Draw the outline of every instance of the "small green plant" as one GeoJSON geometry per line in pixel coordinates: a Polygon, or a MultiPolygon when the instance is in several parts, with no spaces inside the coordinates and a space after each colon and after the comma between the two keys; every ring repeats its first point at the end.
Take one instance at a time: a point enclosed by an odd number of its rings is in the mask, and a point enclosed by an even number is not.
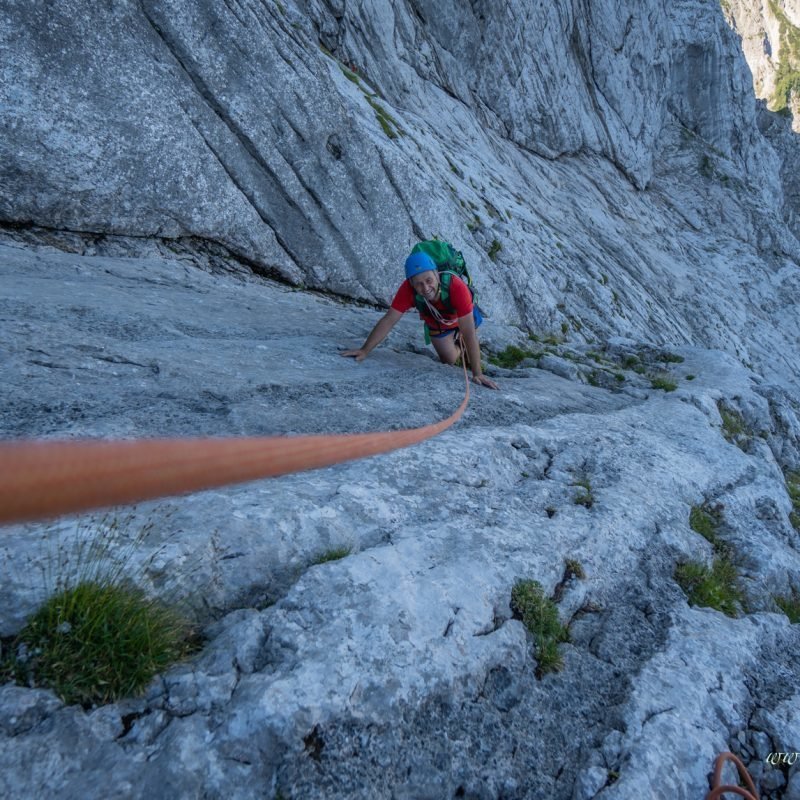
{"type": "Polygon", "coordinates": [[[615,373],[614,376],[617,381],[617,382],[621,383],[625,381],[626,379],[625,375],[622,373],[615,373]]]}
{"type": "Polygon", "coordinates": [[[569,324],[565,321],[561,323],[561,332],[563,336],[566,336],[569,331],[569,324]]]}
{"type": "Polygon", "coordinates": [[[537,676],[541,678],[542,676],[551,672],[557,672],[562,670],[564,666],[563,658],[558,649],[558,641],[539,636],[536,640],[536,656],[538,663],[537,676]]]}
{"type": "Polygon", "coordinates": [[[494,355],[489,355],[489,362],[493,364],[504,368],[511,369],[516,368],[525,358],[534,357],[538,355],[514,345],[509,345],[502,351],[494,355]]]}
{"type": "Polygon", "coordinates": [[[73,542],[63,541],[56,525],[50,535],[56,547],[42,569],[47,598],[8,645],[7,655],[0,667],[0,673],[22,685],[50,688],[68,704],[79,703],[86,706],[114,701],[141,692],[157,673],[190,652],[198,643],[197,637],[181,612],[161,600],[148,597],[129,574],[133,553],[153,528],[152,521],[143,525],[135,536],[129,533],[133,520],[132,516],[122,519],[112,516],[82,520],[72,532],[73,542]]]}
{"type": "Polygon", "coordinates": [[[718,535],[718,529],[721,523],[721,515],[719,511],[705,506],[692,506],[690,513],[690,528],[702,536],[719,552],[723,545],[718,535]]]}
{"type": "Polygon", "coordinates": [[[31,618],[12,644],[12,662],[6,666],[17,681],[24,684],[50,688],[67,704],[79,703],[87,707],[138,694],[148,685],[152,678],[188,652],[189,627],[176,612],[148,597],[136,586],[116,583],[82,582],[51,597],[31,618]]]}
{"type": "Polygon", "coordinates": [[[500,241],[495,238],[492,243],[488,252],[488,257],[493,261],[495,261],[498,253],[502,250],[502,245],[500,241]]]}
{"type": "Polygon", "coordinates": [[[746,444],[749,433],[743,417],[739,412],[728,407],[721,401],[717,403],[722,422],[722,432],[727,441],[736,445],[743,449],[743,444],[746,444]]]}
{"type": "Polygon", "coordinates": [[[540,677],[548,672],[557,671],[563,668],[563,661],[557,647],[559,643],[569,641],[569,633],[567,627],[561,624],[556,605],[545,596],[541,584],[534,580],[518,580],[512,589],[511,598],[511,607],[515,618],[520,619],[534,637],[536,658],[538,662],[537,676],[540,677]]]}
{"type": "Polygon", "coordinates": [[[399,124],[378,102],[374,100],[374,96],[366,94],[366,97],[368,102],[372,107],[375,112],[376,117],[384,132],[390,139],[396,139],[400,130],[399,124]]]}
{"type": "Polygon", "coordinates": [[[360,80],[359,76],[343,64],[339,63],[339,66],[342,72],[348,80],[349,80],[360,87],[360,80]]]}
{"type": "Polygon", "coordinates": [[[692,374],[688,374],[690,375],[686,375],[685,378],[687,381],[691,381],[695,380],[696,376],[692,374]]]}
{"type": "Polygon", "coordinates": [[[686,360],[682,356],[668,352],[662,352],[659,357],[659,360],[666,363],[682,363],[686,360]]]}
{"type": "Polygon", "coordinates": [[[582,490],[574,497],[573,502],[577,505],[582,505],[588,509],[592,508],[595,500],[590,482],[588,478],[578,479],[572,485],[582,490]]]}
{"type": "Polygon", "coordinates": [[[542,343],[552,346],[558,346],[564,343],[564,339],[563,336],[558,336],[554,334],[549,334],[542,339],[542,343]]]}
{"type": "Polygon", "coordinates": [[[600,387],[600,373],[596,370],[592,370],[587,377],[587,381],[591,386],[596,387],[600,387]]]}
{"type": "Polygon", "coordinates": [[[677,383],[667,374],[659,374],[651,378],[651,388],[659,390],[663,390],[666,392],[670,392],[677,389],[677,383]]]}
{"type": "Polygon", "coordinates": [[[313,565],[318,565],[342,559],[350,555],[352,551],[350,547],[341,547],[329,550],[321,554],[310,563],[313,565]]]}
{"type": "MultiPolygon", "coordinates": [[[[457,175],[458,177],[463,179],[463,172],[447,157],[445,157],[449,166],[451,172],[457,175]]],[[[462,204],[463,206],[463,201],[462,204]]]]}
{"type": "Polygon", "coordinates": [[[690,605],[713,608],[720,611],[730,617],[735,617],[744,598],[738,586],[738,572],[732,561],[725,556],[719,556],[714,558],[711,568],[699,562],[690,562],[678,565],[675,572],[675,579],[687,595],[690,605]]]}
{"type": "Polygon", "coordinates": [[[581,580],[585,579],[585,572],[580,562],[575,559],[567,559],[565,563],[565,577],[575,577],[581,580]]]}
{"type": "Polygon", "coordinates": [[[625,369],[632,369],[640,364],[640,360],[638,356],[630,354],[623,357],[621,361],[621,366],[625,369]]]}
{"type": "Polygon", "coordinates": [[[792,587],[790,596],[784,596],[774,597],[775,601],[778,606],[788,618],[792,624],[796,624],[800,623],[800,591],[796,587],[792,587]]]}
{"type": "Polygon", "coordinates": [[[792,512],[790,512],[790,521],[794,528],[800,532],[800,473],[796,472],[789,472],[786,476],[786,481],[787,491],[792,504],[792,512]]]}

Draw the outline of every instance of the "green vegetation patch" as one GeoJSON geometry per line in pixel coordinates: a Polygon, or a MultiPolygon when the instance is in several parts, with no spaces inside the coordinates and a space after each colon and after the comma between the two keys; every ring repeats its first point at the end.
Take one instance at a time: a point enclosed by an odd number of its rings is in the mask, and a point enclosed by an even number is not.
{"type": "Polygon", "coordinates": [[[348,556],[352,552],[350,547],[333,548],[325,552],[312,561],[312,565],[322,564],[342,559],[348,556]]]}
{"type": "Polygon", "coordinates": [[[778,606],[788,618],[792,624],[796,624],[800,623],[800,592],[797,588],[793,587],[789,596],[774,597],[775,601],[778,606]]]}
{"type": "Polygon", "coordinates": [[[500,241],[495,238],[492,243],[488,252],[488,257],[493,261],[495,261],[498,253],[502,250],[502,245],[500,241]]]}
{"type": "Polygon", "coordinates": [[[690,512],[690,528],[702,536],[710,543],[711,543],[717,553],[724,551],[725,547],[718,534],[718,530],[722,522],[720,510],[712,509],[705,505],[703,506],[693,506],[690,512]]]}
{"type": "Polygon", "coordinates": [[[793,510],[790,514],[790,521],[794,528],[800,532],[800,473],[796,472],[791,472],[786,475],[786,483],[787,489],[792,505],[793,510]]]}
{"type": "Polygon", "coordinates": [[[580,490],[573,500],[576,505],[582,505],[588,509],[592,508],[595,499],[589,478],[584,478],[578,480],[573,483],[573,486],[578,487],[580,490]]]}
{"type": "Polygon", "coordinates": [[[722,421],[722,432],[727,441],[745,450],[750,436],[750,432],[741,413],[725,405],[722,401],[718,401],[717,405],[722,421]]]}
{"type": "Polygon", "coordinates": [[[641,365],[641,361],[639,357],[635,355],[630,354],[623,357],[621,361],[621,366],[625,369],[633,369],[633,368],[641,365]]]}
{"type": "Polygon", "coordinates": [[[360,86],[360,79],[358,75],[343,64],[339,62],[339,67],[346,78],[358,86],[360,86]]]}
{"type": "Polygon", "coordinates": [[[520,619],[533,636],[535,643],[535,653],[538,663],[537,676],[541,677],[549,672],[560,671],[563,667],[563,659],[558,649],[558,644],[569,641],[568,628],[560,623],[556,604],[545,596],[541,585],[536,580],[520,580],[515,583],[511,595],[511,606],[515,619],[520,619]]]}
{"type": "Polygon", "coordinates": [[[725,556],[714,557],[712,567],[696,562],[690,562],[678,565],[675,574],[675,579],[687,595],[690,605],[713,608],[720,611],[730,617],[736,617],[744,598],[738,584],[738,570],[731,560],[725,556]]]}
{"type": "Polygon", "coordinates": [[[792,93],[800,97],[800,30],[792,24],[782,7],[774,0],[769,0],[770,9],[779,23],[779,50],[780,58],[775,78],[775,88],[771,103],[771,110],[779,112],[788,108],[789,101],[792,93]]]}
{"type": "Polygon", "coordinates": [[[565,578],[569,578],[574,577],[582,580],[585,579],[585,572],[581,563],[575,559],[567,559],[565,563],[565,578]]]}
{"type": "Polygon", "coordinates": [[[79,703],[87,707],[139,694],[155,676],[190,651],[190,627],[179,614],[157,600],[149,598],[137,587],[120,582],[85,581],[55,594],[34,614],[11,644],[11,655],[1,670],[22,685],[50,688],[67,704],[79,703]]]}
{"type": "MultiPolygon", "coordinates": [[[[374,111],[377,119],[383,130],[390,139],[395,139],[400,135],[405,135],[399,124],[376,99],[378,95],[370,92],[362,83],[360,76],[342,63],[337,61],[340,68],[345,77],[359,87],[365,98],[374,111]]],[[[323,49],[326,54],[331,55],[328,50],[323,49]]],[[[455,166],[451,164],[451,168],[456,172],[455,166]]]]}
{"type": "Polygon", "coordinates": [[[503,368],[512,369],[518,366],[521,362],[527,358],[539,358],[541,354],[518,347],[514,345],[510,345],[496,354],[487,356],[490,363],[503,368]]]}
{"type": "Polygon", "coordinates": [[[662,390],[669,392],[676,390],[678,385],[676,381],[669,375],[665,373],[662,373],[651,377],[651,386],[653,389],[662,390]]]}
{"type": "Polygon", "coordinates": [[[365,98],[375,112],[377,120],[386,134],[391,139],[396,139],[398,135],[403,133],[397,121],[374,99],[377,96],[364,92],[365,98]]]}

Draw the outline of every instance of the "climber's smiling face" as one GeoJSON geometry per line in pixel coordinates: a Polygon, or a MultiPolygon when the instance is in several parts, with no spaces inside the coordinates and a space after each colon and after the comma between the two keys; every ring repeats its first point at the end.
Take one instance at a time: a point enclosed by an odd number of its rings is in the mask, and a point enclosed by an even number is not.
{"type": "Polygon", "coordinates": [[[439,284],[439,279],[438,272],[434,270],[429,270],[413,276],[410,280],[413,289],[427,300],[432,303],[438,296],[439,284]]]}

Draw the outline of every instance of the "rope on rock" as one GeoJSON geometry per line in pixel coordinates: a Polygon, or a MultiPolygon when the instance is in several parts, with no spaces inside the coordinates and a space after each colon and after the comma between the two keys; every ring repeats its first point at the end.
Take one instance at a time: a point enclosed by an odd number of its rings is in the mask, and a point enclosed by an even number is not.
{"type": "Polygon", "coordinates": [[[711,789],[707,795],[705,800],[724,800],[723,794],[732,793],[748,800],[759,800],[758,792],[751,777],[743,763],[736,755],[728,751],[720,753],[715,762],[711,789]],[[731,761],[736,766],[741,780],[745,783],[746,787],[723,784],[721,774],[726,761],[731,761]]]}
{"type": "Polygon", "coordinates": [[[443,432],[461,417],[469,401],[469,380],[464,366],[465,395],[458,409],[447,419],[420,428],[359,434],[315,435],[287,437],[197,438],[190,439],[13,441],[0,443],[0,525],[41,520],[78,512],[199,491],[248,481],[319,468],[383,453],[416,444],[443,432]]]}

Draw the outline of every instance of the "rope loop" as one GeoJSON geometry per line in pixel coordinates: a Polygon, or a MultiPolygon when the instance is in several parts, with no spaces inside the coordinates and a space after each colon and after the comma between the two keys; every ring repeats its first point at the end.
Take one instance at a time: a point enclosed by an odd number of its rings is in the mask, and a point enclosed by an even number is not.
{"type": "Polygon", "coordinates": [[[706,795],[706,800],[724,800],[723,795],[732,793],[748,800],[759,800],[758,793],[751,776],[741,760],[731,752],[726,751],[719,754],[715,762],[711,788],[710,792],[706,795]],[[736,767],[741,781],[745,783],[746,787],[722,784],[722,771],[727,761],[731,761],[736,767]]]}

